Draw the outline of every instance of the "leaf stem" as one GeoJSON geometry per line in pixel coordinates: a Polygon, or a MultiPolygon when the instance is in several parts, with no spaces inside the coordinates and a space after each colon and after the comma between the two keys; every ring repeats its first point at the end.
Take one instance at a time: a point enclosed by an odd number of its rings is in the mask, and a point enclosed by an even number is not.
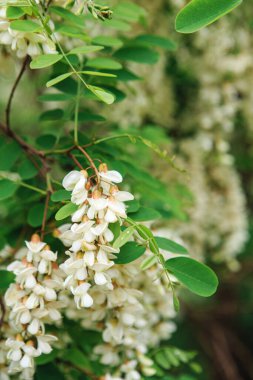
{"type": "Polygon", "coordinates": [[[77,145],[79,144],[78,139],[78,122],[79,112],[80,98],[81,86],[81,82],[82,81],[78,80],[77,94],[76,98],[75,107],[74,124],[74,144],[77,145]]]}

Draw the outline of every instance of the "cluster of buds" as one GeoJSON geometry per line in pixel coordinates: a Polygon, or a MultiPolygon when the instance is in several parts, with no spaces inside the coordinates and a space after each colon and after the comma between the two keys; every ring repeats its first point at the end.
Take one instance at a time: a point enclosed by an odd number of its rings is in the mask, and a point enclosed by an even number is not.
{"type": "Polygon", "coordinates": [[[51,343],[58,339],[54,336],[45,334],[45,323],[54,323],[62,319],[59,310],[63,305],[58,299],[58,295],[63,283],[62,274],[56,262],[57,258],[57,254],[51,251],[49,246],[45,243],[41,241],[38,235],[34,233],[30,242],[26,242],[27,249],[25,255],[21,260],[17,260],[10,264],[7,269],[15,274],[16,278],[14,283],[10,285],[5,295],[5,301],[9,314],[9,323],[13,331],[13,335],[7,339],[6,344],[9,350],[7,354],[7,358],[10,363],[9,368],[10,373],[26,372],[26,378],[32,378],[34,371],[34,358],[52,352],[51,343]]]}
{"type": "Polygon", "coordinates": [[[92,306],[94,301],[90,294],[91,287],[97,285],[112,290],[113,286],[108,270],[114,265],[112,260],[118,252],[111,244],[114,239],[114,235],[109,226],[116,222],[120,223],[127,217],[125,201],[129,201],[134,198],[132,194],[128,192],[119,190],[115,183],[122,183],[122,176],[116,171],[109,171],[106,164],[101,164],[96,174],[96,181],[89,177],[87,171],[72,171],[63,179],[63,187],[67,190],[72,192],[70,201],[79,206],[76,212],[72,216],[72,220],[73,224],[64,226],[60,229],[61,233],[60,238],[69,249],[66,253],[69,257],[60,267],[65,273],[66,277],[64,284],[66,288],[71,290],[78,308],[84,307],[88,308],[92,306]]]}
{"type": "Polygon", "coordinates": [[[99,4],[94,3],[93,0],[89,0],[87,3],[87,7],[89,11],[93,16],[95,19],[99,19],[103,21],[108,20],[106,19],[111,19],[113,13],[108,6],[103,6],[99,4]]]}

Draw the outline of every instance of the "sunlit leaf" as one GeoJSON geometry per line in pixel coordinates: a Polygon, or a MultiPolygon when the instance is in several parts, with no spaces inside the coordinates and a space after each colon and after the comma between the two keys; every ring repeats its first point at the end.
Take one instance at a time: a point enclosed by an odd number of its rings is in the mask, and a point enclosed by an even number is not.
{"type": "Polygon", "coordinates": [[[179,13],[176,18],[176,31],[183,33],[192,33],[212,23],[232,10],[240,4],[241,4],[242,0],[193,0],[185,6],[179,13]]]}

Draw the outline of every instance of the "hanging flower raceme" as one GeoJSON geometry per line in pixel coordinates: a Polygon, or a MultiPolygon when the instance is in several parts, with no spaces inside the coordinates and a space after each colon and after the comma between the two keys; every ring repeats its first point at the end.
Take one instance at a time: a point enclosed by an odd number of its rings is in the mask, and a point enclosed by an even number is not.
{"type": "Polygon", "coordinates": [[[133,195],[125,191],[120,191],[116,185],[122,182],[122,175],[116,171],[109,171],[106,164],[101,164],[96,174],[96,180],[92,179],[85,170],[70,172],[63,180],[63,186],[66,190],[71,191],[71,202],[79,206],[77,210],[72,216],[72,220],[73,224],[65,227],[60,237],[63,242],[70,249],[65,253],[70,257],[61,265],[61,269],[66,273],[65,287],[71,290],[78,308],[84,307],[88,308],[92,306],[94,301],[90,294],[91,288],[95,285],[102,286],[108,289],[113,290],[113,285],[108,271],[113,265],[113,259],[118,250],[114,248],[111,243],[114,239],[114,235],[109,226],[118,221],[121,225],[126,216],[126,204],[123,202],[133,200],[133,195]]]}
{"type": "Polygon", "coordinates": [[[61,271],[56,262],[57,254],[51,251],[49,247],[46,243],[40,241],[39,235],[34,234],[30,242],[26,242],[27,249],[26,254],[21,260],[17,260],[11,263],[7,269],[15,274],[16,278],[15,283],[11,284],[5,295],[5,302],[9,312],[9,323],[12,329],[13,333],[6,341],[6,345],[8,349],[7,356],[9,363],[9,372],[13,373],[26,371],[26,378],[32,378],[34,371],[34,358],[44,354],[50,353],[52,349],[51,344],[57,339],[55,336],[46,334],[45,329],[45,323],[54,323],[62,319],[59,310],[63,305],[58,299],[58,295],[63,283],[61,271]]]}

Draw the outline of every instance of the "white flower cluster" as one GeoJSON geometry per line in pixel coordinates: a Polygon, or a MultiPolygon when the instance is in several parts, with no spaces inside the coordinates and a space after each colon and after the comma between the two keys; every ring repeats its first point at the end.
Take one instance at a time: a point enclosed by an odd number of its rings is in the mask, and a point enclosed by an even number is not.
{"type": "MultiPolygon", "coordinates": [[[[176,315],[173,307],[172,296],[168,295],[167,279],[160,276],[160,266],[156,264],[144,271],[139,270],[141,259],[137,261],[126,265],[116,264],[107,271],[113,284],[113,290],[95,284],[90,291],[90,295],[96,302],[84,312],[76,308],[72,300],[68,299],[69,304],[66,310],[67,317],[72,320],[79,320],[84,329],[96,330],[102,333],[103,343],[95,347],[94,354],[100,358],[101,363],[107,366],[116,368],[113,374],[107,374],[106,379],[135,380],[141,379],[142,374],[149,376],[154,375],[153,363],[147,355],[149,349],[156,346],[163,340],[169,339],[176,327],[172,319],[176,315]]],[[[151,254],[147,252],[145,257],[151,254]]]]}
{"type": "Polygon", "coordinates": [[[88,174],[86,170],[78,171],[72,171],[63,179],[63,185],[66,190],[72,191],[71,200],[74,204],[78,205],[78,209],[72,216],[72,220],[73,224],[63,227],[63,232],[61,236],[62,241],[69,249],[66,253],[69,257],[60,267],[65,272],[66,276],[64,284],[66,288],[71,290],[78,308],[84,307],[88,308],[93,305],[93,299],[90,294],[91,287],[95,284],[109,289],[113,289],[112,280],[108,271],[113,265],[114,254],[118,252],[111,244],[114,238],[114,234],[110,229],[110,224],[117,222],[121,222],[127,217],[125,201],[129,201],[133,199],[133,195],[125,191],[120,191],[115,184],[122,182],[122,176],[116,171],[109,171],[106,164],[101,164],[98,171],[96,184],[92,185],[92,179],[88,178],[88,174]]]}
{"type": "Polygon", "coordinates": [[[34,368],[34,358],[52,352],[51,343],[58,339],[56,337],[45,333],[45,323],[54,323],[62,318],[59,310],[63,305],[58,299],[58,293],[62,288],[62,274],[56,262],[57,254],[51,251],[45,242],[41,242],[39,236],[34,234],[30,242],[26,242],[27,249],[26,256],[21,260],[17,260],[11,263],[7,269],[15,274],[16,278],[14,283],[10,285],[5,295],[5,302],[9,312],[8,320],[13,334],[7,339],[6,344],[8,349],[7,358],[10,363],[9,368],[9,373],[25,373],[25,379],[33,378],[34,368]]]}
{"type": "Polygon", "coordinates": [[[114,264],[112,260],[116,251],[111,244],[114,238],[113,234],[110,228],[110,223],[121,222],[126,218],[126,206],[123,202],[134,199],[131,193],[119,190],[115,183],[123,182],[119,172],[109,170],[105,164],[101,164],[99,168],[99,184],[92,185],[86,171],[73,171],[64,178],[63,185],[66,190],[72,191],[71,201],[79,206],[78,210],[71,216],[73,224],[60,227],[60,239],[70,250],[66,252],[70,257],[60,267],[66,274],[65,286],[74,294],[75,305],[72,298],[68,298],[69,305],[66,309],[67,318],[80,320],[82,326],[89,329],[101,331],[104,343],[95,348],[95,353],[105,365],[118,368],[113,375],[107,374],[106,379],[140,380],[142,373],[150,376],[154,374],[153,363],[146,355],[149,348],[154,346],[163,339],[167,339],[176,327],[170,320],[174,315],[172,300],[166,293],[166,279],[153,280],[159,277],[160,266],[155,265],[144,272],[139,269],[140,261],[125,266],[114,264]],[[80,311],[80,307],[87,307],[86,312],[80,311]]]}
{"type": "MultiPolygon", "coordinates": [[[[49,54],[56,53],[56,48],[54,42],[43,32],[26,32],[15,30],[10,27],[11,22],[6,15],[6,8],[0,8],[0,45],[6,46],[10,51],[15,51],[18,58],[23,58],[27,55],[33,57],[42,54],[49,54]]],[[[38,23],[38,27],[40,26],[38,23]]]]}

